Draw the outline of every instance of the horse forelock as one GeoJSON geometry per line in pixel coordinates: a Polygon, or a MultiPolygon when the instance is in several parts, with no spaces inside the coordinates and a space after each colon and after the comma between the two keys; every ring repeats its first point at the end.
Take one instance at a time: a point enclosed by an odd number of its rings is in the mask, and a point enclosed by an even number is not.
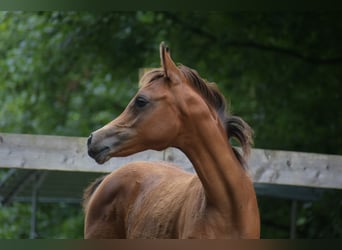
{"type": "MultiPolygon", "coordinates": [[[[229,142],[234,138],[238,141],[241,146],[242,150],[242,155],[237,149],[233,148],[233,150],[238,160],[243,167],[247,166],[246,165],[246,160],[249,155],[251,147],[253,143],[253,131],[249,125],[241,118],[237,116],[230,115],[228,106],[225,99],[223,95],[219,90],[215,83],[211,83],[200,77],[197,71],[183,65],[178,66],[178,67],[187,80],[190,85],[203,97],[210,106],[214,108],[227,132],[227,138],[229,142]]],[[[164,72],[162,68],[156,68],[144,74],[140,81],[139,85],[143,86],[165,76],[164,72]]]]}

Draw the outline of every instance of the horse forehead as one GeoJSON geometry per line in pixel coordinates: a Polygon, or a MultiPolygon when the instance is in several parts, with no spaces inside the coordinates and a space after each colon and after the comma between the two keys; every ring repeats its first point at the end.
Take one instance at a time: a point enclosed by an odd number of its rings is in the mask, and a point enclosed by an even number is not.
{"type": "Polygon", "coordinates": [[[164,94],[168,92],[171,92],[172,90],[166,79],[162,78],[155,80],[147,83],[143,85],[142,86],[139,91],[139,92],[144,93],[149,93],[147,92],[154,94],[164,94]]]}
{"type": "Polygon", "coordinates": [[[157,91],[167,91],[182,94],[192,94],[192,92],[195,92],[191,86],[191,84],[186,80],[188,79],[182,79],[182,82],[175,83],[170,80],[169,78],[165,77],[160,77],[149,82],[143,83],[142,84],[140,88],[141,92],[143,90],[159,92],[157,91]]]}

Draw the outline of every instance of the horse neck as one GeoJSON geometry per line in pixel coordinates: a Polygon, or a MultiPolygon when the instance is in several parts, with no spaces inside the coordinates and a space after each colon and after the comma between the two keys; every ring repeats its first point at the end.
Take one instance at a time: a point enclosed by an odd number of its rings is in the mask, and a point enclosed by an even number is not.
{"type": "Polygon", "coordinates": [[[208,205],[215,207],[224,213],[231,210],[238,219],[238,213],[245,213],[244,209],[250,198],[255,199],[255,195],[251,180],[246,173],[237,159],[232,148],[227,140],[227,136],[225,131],[218,118],[219,117],[206,119],[202,117],[193,127],[187,130],[189,136],[184,136],[185,140],[180,148],[188,157],[192,163],[204,188],[208,205]]]}

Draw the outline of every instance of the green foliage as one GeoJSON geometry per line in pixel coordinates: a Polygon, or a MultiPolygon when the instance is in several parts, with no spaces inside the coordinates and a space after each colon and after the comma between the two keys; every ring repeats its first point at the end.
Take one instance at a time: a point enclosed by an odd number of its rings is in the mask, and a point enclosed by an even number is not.
{"type": "Polygon", "coordinates": [[[30,230],[30,206],[27,206],[27,204],[17,203],[10,207],[4,207],[0,206],[0,238],[10,239],[11,238],[28,238],[30,230]]]}
{"type": "MultiPolygon", "coordinates": [[[[301,239],[305,238],[316,239],[322,238],[324,239],[341,238],[342,234],[342,208],[342,192],[339,190],[330,190],[325,193],[322,198],[314,201],[297,201],[297,217],[295,222],[296,224],[296,237],[301,239]]],[[[291,207],[291,200],[279,199],[264,197],[258,197],[258,201],[260,209],[262,223],[261,238],[290,238],[291,207]]]]}
{"type": "Polygon", "coordinates": [[[297,232],[299,238],[341,238],[342,234],[342,208],[342,191],[328,191],[323,198],[317,202],[308,202],[302,203],[302,206],[300,207],[297,222],[297,232]]]}
{"type": "MultiPolygon", "coordinates": [[[[148,11],[95,13],[87,12],[55,12],[0,12],[0,128],[1,132],[86,136],[92,131],[111,120],[122,111],[137,90],[138,70],[144,67],[159,67],[158,45],[162,40],[170,45],[174,60],[197,70],[203,77],[216,82],[231,104],[233,113],[240,115],[255,129],[255,147],[335,154],[342,154],[341,114],[342,42],[339,33],[342,29],[341,13],[285,13],[157,12],[148,11]]],[[[61,238],[82,237],[82,213],[79,207],[58,204],[53,206],[44,204],[39,207],[39,236],[43,238],[61,238]]],[[[327,211],[320,202],[303,206],[298,224],[301,237],[341,237],[341,221],[330,227],[324,227],[324,233],[320,233],[322,224],[339,216],[335,211],[327,211]]],[[[286,218],[289,208],[288,201],[260,198],[261,210],[264,215],[263,237],[288,237],[288,232],[284,228],[289,222],[286,218]],[[269,204],[279,204],[275,212],[269,204]],[[280,227],[282,231],[275,231],[275,227],[280,227]],[[276,221],[273,227],[269,221],[276,221]]],[[[8,208],[0,208],[0,238],[28,238],[29,208],[24,204],[15,204],[8,208]]],[[[327,203],[332,202],[335,208],[341,210],[341,196],[327,198],[327,203]]]]}
{"type": "Polygon", "coordinates": [[[40,204],[39,209],[37,213],[37,222],[38,220],[37,229],[37,238],[47,238],[72,239],[83,238],[83,219],[84,217],[82,209],[76,205],[73,206],[62,203],[58,203],[56,204],[40,204]],[[59,225],[57,226],[51,226],[53,225],[59,225]]]}

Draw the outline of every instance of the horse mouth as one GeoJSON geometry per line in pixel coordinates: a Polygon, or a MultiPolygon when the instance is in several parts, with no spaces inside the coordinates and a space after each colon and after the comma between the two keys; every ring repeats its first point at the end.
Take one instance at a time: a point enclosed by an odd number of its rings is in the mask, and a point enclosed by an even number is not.
{"type": "Polygon", "coordinates": [[[88,155],[94,159],[97,163],[102,164],[109,160],[110,158],[109,153],[110,149],[111,148],[107,146],[96,152],[92,151],[93,150],[88,150],[88,155]]]}
{"type": "MultiPolygon", "coordinates": [[[[117,156],[123,156],[119,154],[121,153],[121,151],[127,147],[123,147],[123,144],[127,146],[127,141],[130,137],[127,133],[116,133],[115,135],[106,138],[101,141],[97,141],[93,139],[93,144],[91,140],[88,143],[88,155],[94,159],[98,164],[102,164],[109,160],[111,158],[117,156]]],[[[128,144],[131,145],[129,142],[128,144]]]]}

